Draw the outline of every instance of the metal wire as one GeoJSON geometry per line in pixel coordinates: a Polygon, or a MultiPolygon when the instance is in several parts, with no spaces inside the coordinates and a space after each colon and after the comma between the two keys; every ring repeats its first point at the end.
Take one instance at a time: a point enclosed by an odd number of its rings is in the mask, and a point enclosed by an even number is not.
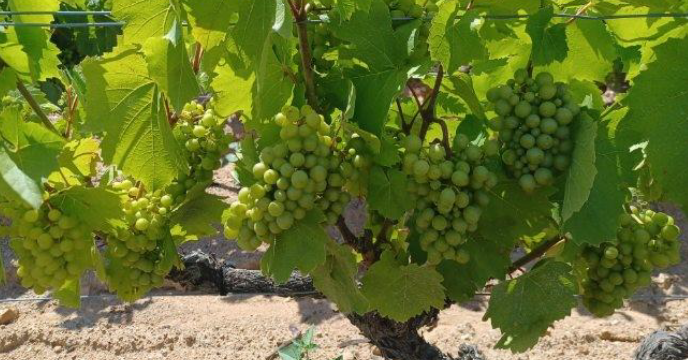
{"type": "MultiPolygon", "coordinates": [[[[688,13],[649,13],[645,14],[632,14],[596,16],[569,14],[554,14],[553,17],[560,18],[588,20],[612,20],[627,19],[650,18],[684,18],[688,19],[688,13]]],[[[78,23],[30,23],[0,22],[0,26],[7,27],[38,27],[61,28],[103,27],[121,27],[126,24],[123,22],[100,22],[78,23]]],[[[47,11],[43,12],[38,11],[32,12],[28,11],[22,12],[0,11],[0,15],[55,15],[68,16],[99,15],[110,16],[113,14],[109,11],[65,11],[51,12],[47,11]]],[[[485,15],[480,17],[487,20],[514,20],[527,18],[533,15],[525,14],[510,14],[506,15],[485,15]]],[[[305,23],[314,24],[327,22],[327,20],[321,19],[310,19],[302,21],[305,23]]],[[[391,18],[393,22],[416,20],[418,18],[405,17],[391,18]]],[[[432,18],[420,18],[424,21],[428,21],[432,18]]]]}
{"type": "MultiPolygon", "coordinates": [[[[688,299],[688,295],[637,295],[627,299],[628,301],[659,300],[684,300],[688,299]]],[[[151,294],[140,299],[182,297],[205,296],[216,296],[223,297],[215,293],[178,293],[174,294],[151,294]]],[[[27,297],[23,298],[16,298],[0,299],[0,303],[23,302],[39,302],[59,300],[51,297],[27,297]]],[[[272,292],[257,292],[255,293],[230,293],[227,295],[242,296],[283,296],[278,293],[272,292]]],[[[112,294],[104,294],[100,295],[84,295],[80,296],[80,300],[99,299],[118,299],[116,295],[112,294]]],[[[300,292],[290,293],[290,296],[300,296],[319,295],[318,291],[306,291],[300,292]]],[[[475,294],[475,298],[487,298],[491,297],[491,293],[480,292],[475,294]]],[[[575,295],[576,298],[583,298],[579,295],[575,295]]]]}

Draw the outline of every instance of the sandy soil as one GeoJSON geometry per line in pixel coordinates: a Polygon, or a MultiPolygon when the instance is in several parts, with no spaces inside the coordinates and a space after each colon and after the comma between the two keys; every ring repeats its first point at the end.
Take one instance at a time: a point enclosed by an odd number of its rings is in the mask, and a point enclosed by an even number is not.
{"type": "MultiPolygon", "coordinates": [[[[18,310],[20,316],[10,325],[0,325],[0,359],[83,359],[94,360],[117,359],[219,359],[246,360],[263,359],[275,351],[278,346],[311,326],[316,326],[316,341],[320,346],[310,359],[327,360],[342,354],[345,359],[381,359],[355,328],[325,300],[309,298],[296,299],[265,296],[231,295],[223,297],[169,289],[156,290],[148,297],[131,304],[124,304],[109,295],[100,295],[103,287],[91,278],[84,281],[84,293],[94,296],[83,300],[80,310],[61,308],[56,302],[42,301],[3,302],[12,298],[29,298],[35,295],[16,286],[16,275],[9,271],[10,285],[0,289],[0,311],[9,308],[18,310]]],[[[492,360],[566,360],[631,359],[634,350],[645,335],[659,328],[674,328],[688,323],[688,300],[661,298],[666,295],[688,295],[688,260],[681,265],[655,276],[653,285],[611,318],[595,319],[582,308],[575,309],[572,316],[556,323],[535,348],[525,354],[512,354],[507,351],[492,349],[501,335],[482,319],[487,299],[481,298],[461,306],[454,306],[441,313],[439,325],[431,331],[423,330],[427,339],[449,353],[455,353],[461,343],[475,344],[492,360]]],[[[184,252],[199,248],[246,268],[256,267],[257,256],[239,251],[233,243],[217,238],[184,245],[184,252]]],[[[230,185],[212,190],[223,196],[233,196],[235,189],[230,185]]],[[[230,183],[226,169],[217,174],[224,184],[230,183]]],[[[3,247],[6,267],[13,256],[3,247]]],[[[688,259],[688,246],[683,246],[684,259],[688,259]]]]}

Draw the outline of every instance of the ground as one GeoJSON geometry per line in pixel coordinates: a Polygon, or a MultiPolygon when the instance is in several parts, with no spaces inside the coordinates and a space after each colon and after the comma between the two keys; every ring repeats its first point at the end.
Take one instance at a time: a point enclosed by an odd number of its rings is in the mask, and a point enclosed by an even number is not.
{"type": "MultiPolygon", "coordinates": [[[[83,359],[94,360],[117,359],[205,359],[255,360],[267,358],[282,344],[313,325],[316,329],[316,341],[321,347],[310,356],[314,360],[329,360],[339,355],[347,359],[381,359],[356,329],[324,299],[304,298],[284,298],[261,295],[211,295],[170,288],[155,291],[148,297],[131,304],[124,304],[112,296],[104,294],[102,286],[92,279],[85,281],[83,292],[93,296],[83,300],[80,310],[66,309],[51,301],[7,301],[16,298],[27,300],[35,295],[16,286],[16,276],[9,270],[10,285],[0,289],[0,312],[10,308],[19,311],[19,318],[7,325],[0,325],[0,358],[4,360],[35,359],[83,359]]],[[[449,353],[455,353],[461,343],[475,344],[492,360],[600,360],[631,359],[633,352],[643,337],[658,328],[674,328],[685,324],[688,313],[688,300],[677,298],[666,299],[667,295],[679,297],[688,294],[688,262],[655,275],[653,286],[639,295],[611,318],[595,319],[581,307],[573,311],[572,316],[556,323],[533,350],[520,355],[492,348],[501,335],[482,319],[488,298],[479,296],[475,301],[450,308],[442,312],[438,326],[431,330],[422,330],[427,339],[449,353]]],[[[239,251],[234,243],[217,238],[183,246],[185,251],[198,248],[211,252],[244,268],[256,268],[256,256],[239,251]]],[[[236,189],[229,185],[215,188],[214,192],[231,197],[236,189]]],[[[226,168],[217,174],[221,183],[231,184],[226,168]]],[[[683,258],[688,260],[688,237],[684,236],[683,258]]],[[[11,264],[11,254],[4,247],[5,265],[11,264]]]]}

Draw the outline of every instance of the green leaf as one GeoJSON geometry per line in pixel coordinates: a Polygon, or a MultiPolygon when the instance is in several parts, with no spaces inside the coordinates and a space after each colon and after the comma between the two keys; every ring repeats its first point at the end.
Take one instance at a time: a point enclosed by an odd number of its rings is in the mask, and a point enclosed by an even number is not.
{"type": "Polygon", "coordinates": [[[440,5],[438,13],[433,17],[428,40],[432,60],[441,62],[445,66],[445,71],[449,74],[453,74],[460,66],[469,64],[474,60],[482,60],[488,58],[488,52],[479,35],[476,27],[472,26],[473,21],[480,15],[475,11],[471,11],[463,13],[459,16],[458,12],[461,10],[460,5],[457,1],[449,1],[440,5]]]}
{"type": "Polygon", "coordinates": [[[263,256],[261,260],[261,269],[266,276],[270,276],[276,283],[283,283],[287,281],[295,267],[304,273],[310,273],[326,261],[325,245],[330,239],[321,224],[324,215],[318,211],[310,211],[305,218],[299,221],[291,228],[280,234],[263,256]]]}
{"type": "Polygon", "coordinates": [[[548,199],[557,190],[551,187],[541,188],[531,194],[524,192],[516,181],[502,181],[489,191],[490,202],[482,214],[478,228],[479,233],[485,238],[507,244],[514,242],[525,237],[532,237],[538,234],[551,225],[550,217],[554,206],[548,199]]]}
{"type": "Polygon", "coordinates": [[[373,162],[384,167],[390,167],[400,162],[401,158],[399,154],[399,148],[395,139],[389,138],[384,135],[381,142],[381,146],[379,154],[376,154],[373,158],[373,162]]]}
{"type": "Polygon", "coordinates": [[[571,274],[571,267],[567,264],[560,262],[550,261],[515,279],[501,283],[493,288],[487,311],[484,320],[491,319],[492,328],[499,328],[503,335],[497,344],[497,348],[507,348],[515,352],[522,352],[534,346],[540,338],[555,321],[570,315],[571,309],[578,305],[575,296],[577,292],[576,278],[571,274]]]}
{"type": "Polygon", "coordinates": [[[214,109],[220,116],[227,117],[238,111],[242,111],[247,114],[251,114],[253,94],[252,91],[255,81],[255,74],[252,72],[244,72],[248,74],[241,74],[234,70],[228,62],[216,68],[217,75],[213,79],[210,85],[214,93],[215,105],[214,109]]]}
{"type": "Polygon", "coordinates": [[[156,266],[162,272],[167,273],[174,267],[180,268],[182,266],[179,258],[179,254],[173,238],[170,236],[166,236],[163,241],[162,249],[162,253],[160,261],[156,266]]]}
{"type": "Polygon", "coordinates": [[[368,303],[358,287],[357,280],[357,266],[356,257],[349,247],[337,244],[333,241],[329,240],[326,244],[327,255],[326,262],[314,269],[311,274],[314,286],[330,300],[336,304],[339,311],[343,313],[348,313],[352,312],[363,313],[368,309],[368,303]]]}
{"type": "Polygon", "coordinates": [[[476,291],[482,289],[490,279],[502,279],[506,274],[511,263],[510,254],[513,247],[513,241],[501,242],[497,239],[490,239],[472,236],[463,247],[470,255],[470,261],[465,264],[460,264],[454,261],[444,261],[436,268],[444,278],[442,285],[446,288],[446,294],[449,299],[459,302],[469,301],[473,299],[476,291]]]}
{"type": "Polygon", "coordinates": [[[78,140],[74,140],[66,144],[58,158],[58,161],[62,169],[67,169],[73,174],[85,177],[96,177],[96,168],[99,157],[100,144],[95,138],[83,138],[78,140]]]}
{"type": "Polygon", "coordinates": [[[176,1],[164,0],[118,0],[113,2],[112,9],[114,16],[125,24],[122,29],[123,34],[118,41],[120,47],[132,44],[137,44],[141,45],[151,38],[157,37],[161,37],[168,32],[175,22],[179,22],[177,10],[174,4],[176,1]]]}
{"type": "Polygon", "coordinates": [[[143,182],[149,192],[162,188],[173,181],[179,174],[187,171],[186,161],[168,123],[166,113],[159,94],[153,81],[147,75],[147,65],[143,56],[133,48],[119,48],[99,61],[89,60],[82,64],[88,87],[86,110],[87,114],[87,126],[96,131],[106,132],[102,142],[102,153],[104,162],[117,165],[127,174],[143,182]]]}
{"type": "Polygon", "coordinates": [[[472,2],[475,9],[483,9],[488,13],[492,15],[512,15],[520,12],[521,11],[531,14],[537,11],[540,6],[541,2],[540,0],[476,0],[472,2]]]}
{"type": "Polygon", "coordinates": [[[384,169],[378,166],[374,166],[371,170],[370,174],[368,202],[371,209],[379,212],[384,216],[390,219],[400,219],[408,210],[412,209],[414,205],[411,197],[409,196],[407,188],[407,178],[404,173],[396,169],[384,169]]]}
{"type": "Polygon", "coordinates": [[[77,219],[89,226],[91,229],[107,231],[119,227],[125,227],[126,223],[123,221],[124,213],[122,209],[120,195],[112,191],[105,188],[93,188],[81,186],[75,186],[58,193],[51,197],[49,201],[52,205],[61,210],[64,214],[77,219]]]}
{"type": "Polygon", "coordinates": [[[385,251],[380,259],[370,267],[362,280],[362,292],[369,301],[372,309],[376,310],[382,315],[397,321],[402,322],[432,308],[443,309],[445,296],[442,284],[442,276],[432,268],[419,266],[416,264],[402,265],[397,262],[394,255],[391,251],[385,251]]]}
{"type": "Polygon", "coordinates": [[[567,42],[566,25],[564,24],[549,25],[553,15],[553,10],[552,5],[541,9],[529,18],[526,28],[526,31],[530,36],[532,40],[532,61],[535,66],[549,64],[556,60],[560,62],[566,58],[568,50],[567,42]]]}
{"type": "MultiPolygon", "coordinates": [[[[618,227],[618,217],[623,211],[623,205],[625,201],[625,190],[628,184],[624,184],[623,167],[623,156],[630,156],[627,150],[616,148],[607,134],[601,134],[595,138],[595,146],[596,158],[595,165],[597,172],[588,199],[579,211],[573,214],[564,224],[564,230],[571,233],[573,241],[580,245],[586,244],[597,245],[615,238],[618,227]]],[[[602,127],[601,130],[612,131],[611,129],[602,127]]]]}
{"type": "Polygon", "coordinates": [[[9,67],[4,67],[0,72],[0,97],[4,97],[9,91],[16,89],[17,85],[17,74],[13,69],[9,67]]]}
{"type": "MultiPolygon", "coordinates": [[[[41,81],[53,77],[60,78],[58,69],[59,61],[57,57],[60,51],[50,40],[50,35],[45,28],[35,27],[18,27],[6,31],[6,42],[20,44],[26,57],[19,53],[15,54],[20,62],[22,66],[14,69],[22,73],[27,65],[31,79],[41,81]]],[[[8,4],[11,11],[19,12],[36,11],[59,11],[59,1],[55,0],[9,0],[8,4]]],[[[50,15],[25,15],[12,15],[12,21],[16,23],[50,23],[54,18],[50,15]]],[[[12,56],[0,50],[2,59],[12,56]]],[[[13,60],[7,64],[13,66],[13,60]]]]}
{"type": "Polygon", "coordinates": [[[597,123],[589,116],[587,112],[582,111],[579,116],[579,120],[574,138],[575,140],[575,147],[571,157],[571,164],[568,170],[562,207],[562,221],[566,222],[574,213],[580,210],[587,201],[597,173],[596,160],[595,142],[597,135],[597,123]]]}
{"type": "Polygon", "coordinates": [[[365,142],[375,155],[379,154],[382,148],[382,143],[379,137],[371,133],[364,130],[360,129],[357,125],[346,122],[342,122],[342,126],[344,130],[350,133],[359,135],[365,142]]]}
{"type": "Polygon", "coordinates": [[[37,210],[43,203],[42,195],[42,191],[39,185],[40,183],[35,181],[25,174],[17,165],[9,155],[4,146],[0,146],[0,190],[0,194],[8,199],[15,200],[24,203],[37,210]]]}
{"type": "Polygon", "coordinates": [[[97,246],[91,246],[91,262],[93,263],[93,267],[97,277],[99,280],[105,283],[107,282],[107,275],[105,263],[103,256],[99,251],[97,246]]]}
{"type": "Polygon", "coordinates": [[[266,49],[263,51],[259,66],[256,70],[256,77],[255,86],[253,90],[254,97],[252,114],[254,120],[260,121],[271,118],[278,113],[291,97],[294,87],[294,80],[288,75],[292,73],[289,65],[291,60],[286,58],[278,58],[277,54],[273,51],[271,42],[268,40],[265,44],[266,49]]]}
{"type": "Polygon", "coordinates": [[[569,50],[564,59],[550,64],[543,69],[552,72],[555,78],[562,80],[569,80],[574,79],[579,80],[604,81],[606,76],[612,71],[614,62],[619,56],[616,47],[616,41],[603,21],[582,21],[578,20],[566,26],[566,37],[569,50]]]}
{"type": "Polygon", "coordinates": [[[174,25],[166,36],[162,37],[154,37],[147,40],[143,49],[148,65],[148,71],[152,78],[169,99],[172,107],[179,112],[183,109],[184,104],[190,101],[199,95],[200,89],[194,72],[187,53],[186,47],[181,36],[181,30],[178,25],[174,25]]]}
{"type": "Polygon", "coordinates": [[[194,240],[207,236],[211,236],[217,234],[217,228],[213,225],[218,223],[227,205],[222,199],[214,195],[204,193],[199,196],[185,203],[179,208],[174,211],[170,219],[170,223],[173,231],[177,234],[194,240]]]}
{"type": "Polygon", "coordinates": [[[242,1],[238,2],[238,12],[240,16],[238,21],[232,30],[232,34],[238,55],[253,62],[258,63],[262,57],[262,52],[265,51],[265,45],[274,25],[277,8],[277,2],[274,0],[254,0],[252,1],[242,1]]]}
{"type": "Polygon", "coordinates": [[[649,65],[636,79],[624,102],[629,108],[628,114],[619,125],[619,132],[635,132],[642,135],[643,139],[648,141],[646,149],[647,159],[655,178],[664,190],[664,197],[682,206],[684,210],[688,210],[688,174],[685,170],[685,164],[688,157],[688,147],[685,142],[688,137],[688,74],[685,70],[688,66],[688,59],[685,55],[688,51],[688,38],[670,40],[654,49],[658,60],[649,65]]]}
{"type": "Polygon", "coordinates": [[[356,89],[356,97],[354,118],[361,128],[376,135],[381,135],[391,103],[404,87],[411,67],[405,62],[408,57],[407,46],[409,37],[398,36],[393,29],[389,12],[386,4],[381,0],[373,0],[369,12],[363,11],[356,11],[349,20],[339,22],[335,21],[329,24],[336,36],[352,44],[356,51],[350,53],[368,66],[357,66],[346,70],[345,75],[351,79],[356,89]]]}
{"type": "Polygon", "coordinates": [[[80,278],[73,278],[65,281],[65,282],[57,291],[53,292],[53,296],[60,301],[60,305],[63,306],[76,309],[80,307],[80,278]]]}
{"type": "Polygon", "coordinates": [[[238,9],[240,2],[229,0],[207,0],[203,1],[189,0],[182,0],[191,27],[191,32],[195,40],[200,43],[205,52],[212,51],[217,47],[222,46],[228,35],[234,16],[232,16],[238,9]]]}
{"type": "Polygon", "coordinates": [[[484,110],[479,100],[473,87],[472,77],[465,73],[457,72],[447,77],[446,80],[442,82],[442,88],[443,90],[459,96],[469,107],[473,115],[481,119],[486,119],[486,115],[484,114],[484,110]]]}
{"type": "MultiPolygon", "coordinates": [[[[475,116],[469,113],[464,119],[460,121],[459,125],[456,130],[456,134],[462,134],[468,137],[472,142],[480,139],[484,139],[487,135],[486,122],[480,120],[475,116]]],[[[456,142],[457,138],[455,135],[454,140],[453,148],[457,148],[456,142]]]]}

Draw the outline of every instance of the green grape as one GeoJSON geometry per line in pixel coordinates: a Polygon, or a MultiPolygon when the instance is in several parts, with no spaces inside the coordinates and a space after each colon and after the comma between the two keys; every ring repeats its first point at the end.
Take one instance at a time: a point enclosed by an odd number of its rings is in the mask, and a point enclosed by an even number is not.
{"type": "Polygon", "coordinates": [[[651,281],[651,271],[655,268],[664,268],[678,263],[680,259],[677,246],[668,246],[667,240],[661,237],[659,233],[652,235],[648,229],[659,225],[654,222],[655,217],[661,223],[665,224],[672,220],[670,216],[662,213],[655,213],[650,210],[641,210],[633,208],[634,217],[629,213],[622,214],[618,219],[619,227],[616,240],[604,243],[599,247],[588,246],[582,251],[581,261],[586,270],[582,283],[583,304],[596,316],[608,316],[623,305],[623,299],[631,296],[636,290],[649,285],[651,281]]]}

